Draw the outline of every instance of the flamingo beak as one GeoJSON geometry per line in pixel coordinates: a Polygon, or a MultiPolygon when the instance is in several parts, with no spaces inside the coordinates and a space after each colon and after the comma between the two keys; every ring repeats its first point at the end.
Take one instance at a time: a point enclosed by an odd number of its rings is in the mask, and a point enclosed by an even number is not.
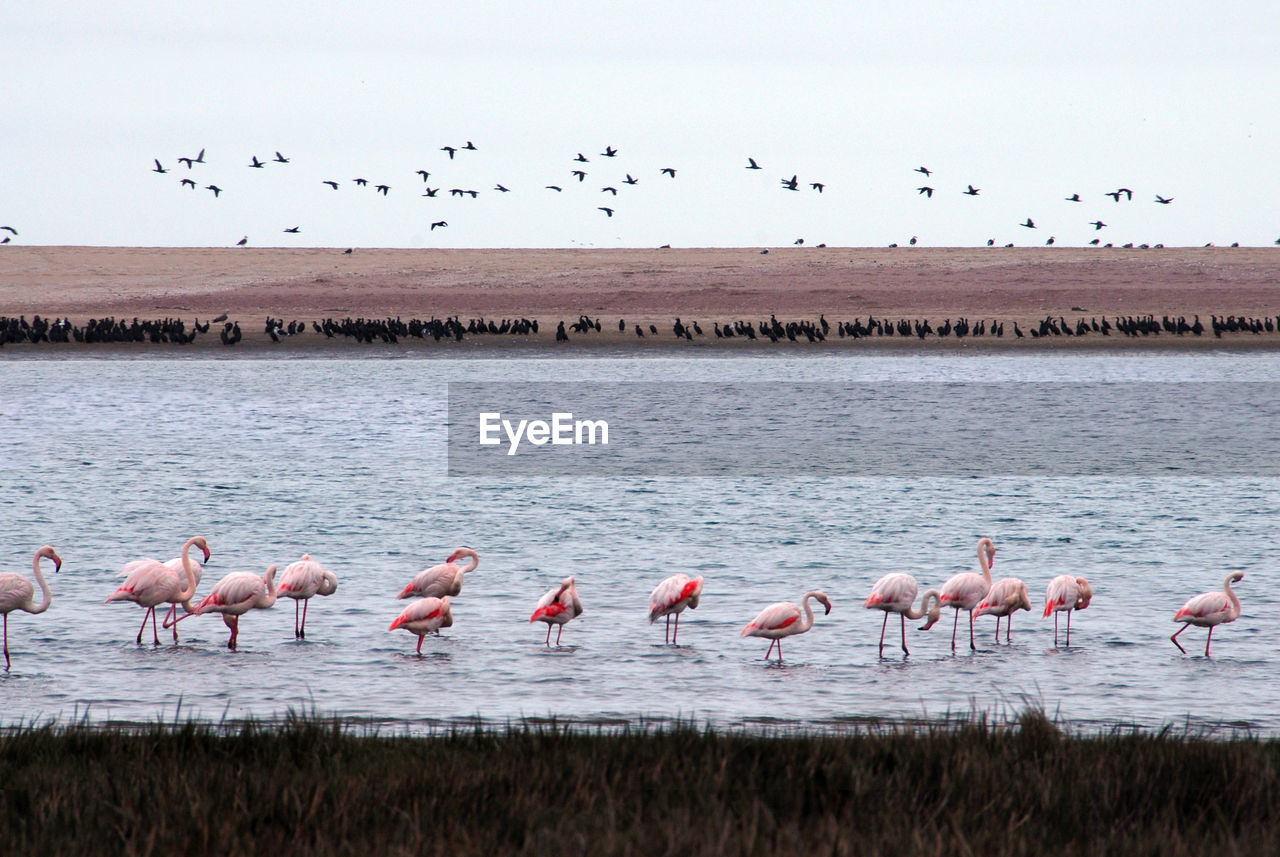
{"type": "Polygon", "coordinates": [[[208,564],[209,558],[210,560],[211,553],[207,547],[203,547],[204,558],[204,562],[208,564]]]}

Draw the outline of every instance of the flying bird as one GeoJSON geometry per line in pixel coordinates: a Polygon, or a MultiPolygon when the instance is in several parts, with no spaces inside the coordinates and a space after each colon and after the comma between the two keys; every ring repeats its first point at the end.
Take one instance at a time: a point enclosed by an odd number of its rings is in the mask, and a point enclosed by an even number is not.
{"type": "Polygon", "coordinates": [[[976,196],[980,194],[980,189],[976,188],[971,184],[969,184],[967,190],[962,192],[966,195],[976,196]]]}
{"type": "Polygon", "coordinates": [[[811,188],[816,190],[820,193],[822,193],[825,186],[825,184],[820,182],[813,182],[809,184],[811,188]]]}
{"type": "Polygon", "coordinates": [[[184,178],[180,180],[180,185],[188,186],[193,189],[197,188],[196,187],[196,183],[192,180],[188,178],[184,178]]]}
{"type": "Polygon", "coordinates": [[[924,174],[926,177],[931,175],[931,170],[924,166],[919,166],[914,171],[924,174]]]}
{"type": "Polygon", "coordinates": [[[1155,201],[1160,204],[1164,204],[1166,205],[1172,202],[1174,198],[1166,198],[1156,193],[1155,197],[1155,201]]]}
{"type": "Polygon", "coordinates": [[[602,188],[601,187],[601,192],[609,192],[616,196],[618,191],[616,187],[607,186],[602,188]]]}
{"type": "Polygon", "coordinates": [[[387,195],[390,187],[384,184],[380,184],[375,186],[376,192],[380,192],[385,196],[387,195]]]}
{"type": "Polygon", "coordinates": [[[441,188],[435,188],[425,187],[425,192],[421,195],[424,197],[436,197],[438,192],[441,188]]]}
{"type": "Polygon", "coordinates": [[[273,161],[280,163],[289,163],[291,160],[285,157],[278,151],[276,151],[273,161]]]}
{"type": "Polygon", "coordinates": [[[780,180],[781,185],[787,190],[796,191],[798,190],[798,180],[796,175],[793,175],[789,180],[785,178],[780,180]]]}
{"type": "Polygon", "coordinates": [[[748,165],[744,168],[752,170],[758,170],[763,169],[757,163],[754,158],[748,156],[748,165]]]}
{"type": "Polygon", "coordinates": [[[676,168],[663,168],[659,171],[663,174],[669,175],[670,177],[674,178],[676,174],[676,168]]]}
{"type": "Polygon", "coordinates": [[[510,192],[508,188],[499,183],[494,186],[494,191],[505,192],[510,192]]]}
{"type": "Polygon", "coordinates": [[[580,151],[573,160],[576,162],[586,163],[590,160],[584,156],[580,151]]]}
{"type": "Polygon", "coordinates": [[[201,148],[199,155],[194,158],[184,157],[180,157],[177,159],[180,163],[184,163],[188,169],[191,169],[194,163],[204,163],[204,159],[205,149],[201,148]]]}
{"type": "Polygon", "coordinates": [[[367,186],[367,179],[361,178],[356,178],[352,180],[359,186],[367,186]]]}
{"type": "Polygon", "coordinates": [[[476,151],[477,149],[473,143],[468,140],[461,148],[465,150],[476,151]]]}
{"type": "Polygon", "coordinates": [[[11,233],[12,235],[17,236],[18,234],[17,230],[10,226],[0,226],[0,230],[7,231],[11,233]]]}
{"type": "Polygon", "coordinates": [[[638,183],[638,180],[633,177],[628,173],[623,181],[623,183],[630,185],[634,185],[638,183]]]}
{"type": "Polygon", "coordinates": [[[598,210],[605,212],[607,216],[611,218],[613,216],[614,210],[608,207],[598,207],[598,210]]]}
{"type": "Polygon", "coordinates": [[[454,158],[455,152],[458,150],[454,147],[448,146],[443,146],[440,150],[447,152],[451,160],[454,158]]]}
{"type": "Polygon", "coordinates": [[[617,153],[617,149],[611,146],[607,145],[605,151],[600,154],[605,157],[615,157],[617,153]]]}
{"type": "Polygon", "coordinates": [[[1072,196],[1065,198],[1065,201],[1082,202],[1078,193],[1073,193],[1072,196]]]}
{"type": "Polygon", "coordinates": [[[155,164],[155,168],[151,171],[163,174],[168,172],[168,169],[163,168],[158,159],[153,159],[155,164]]]}
{"type": "Polygon", "coordinates": [[[545,188],[558,192],[562,192],[562,188],[558,186],[549,185],[545,188]]]}
{"type": "Polygon", "coordinates": [[[1019,224],[1022,226],[1028,228],[1037,228],[1034,222],[1029,216],[1025,223],[1019,224]]]}
{"type": "Polygon", "coordinates": [[[575,170],[570,173],[575,176],[580,182],[584,181],[586,176],[586,172],[581,170],[575,170]]]}
{"type": "Polygon", "coordinates": [[[252,158],[252,162],[248,166],[252,168],[262,168],[265,166],[264,162],[260,161],[255,154],[252,158]]]}
{"type": "Polygon", "coordinates": [[[931,198],[934,190],[934,188],[927,186],[922,186],[917,188],[918,194],[923,194],[930,198],[931,198]]]}
{"type": "Polygon", "coordinates": [[[284,229],[284,233],[296,234],[300,232],[300,228],[296,226],[295,227],[284,229]]]}
{"type": "Polygon", "coordinates": [[[415,172],[422,177],[424,183],[428,181],[430,173],[425,170],[420,169],[415,172]]]}
{"type": "Polygon", "coordinates": [[[216,198],[218,197],[222,189],[220,187],[211,184],[205,188],[214,192],[216,198]]]}
{"type": "Polygon", "coordinates": [[[447,227],[448,225],[446,221],[438,221],[430,223],[430,227],[431,231],[434,231],[438,227],[447,227]]]}
{"type": "Polygon", "coordinates": [[[330,186],[334,190],[338,190],[339,186],[338,182],[329,180],[322,181],[322,183],[330,186]]]}
{"type": "Polygon", "coordinates": [[[1107,226],[1107,224],[1099,220],[1097,221],[1090,222],[1090,225],[1093,225],[1095,228],[1095,232],[1107,226]]]}

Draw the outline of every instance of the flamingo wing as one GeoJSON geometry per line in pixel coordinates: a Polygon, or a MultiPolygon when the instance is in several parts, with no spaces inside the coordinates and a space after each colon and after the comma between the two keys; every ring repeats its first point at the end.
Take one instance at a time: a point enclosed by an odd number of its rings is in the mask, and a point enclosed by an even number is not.
{"type": "Polygon", "coordinates": [[[434,597],[426,597],[414,602],[407,606],[393,622],[388,630],[394,630],[405,625],[439,619],[443,621],[444,615],[449,608],[446,600],[434,597]]]}
{"type": "Polygon", "coordinates": [[[940,600],[943,606],[962,609],[970,609],[985,597],[989,588],[984,578],[976,573],[966,572],[952,577],[944,585],[941,591],[940,600]]]}
{"type": "Polygon", "coordinates": [[[323,579],[325,570],[321,564],[313,560],[308,557],[293,563],[286,567],[278,587],[278,592],[292,597],[303,598],[309,598],[317,592],[323,579]]]}
{"type": "Polygon", "coordinates": [[[1078,588],[1075,578],[1069,575],[1061,575],[1052,579],[1047,586],[1046,595],[1046,603],[1043,616],[1048,617],[1053,610],[1064,609],[1066,605],[1075,605],[1078,597],[1078,588]]]}
{"type": "Polygon", "coordinates": [[[223,577],[214,587],[210,594],[200,601],[195,612],[200,613],[208,610],[228,612],[233,612],[234,608],[241,607],[247,609],[251,602],[265,590],[265,583],[262,577],[251,572],[234,572],[223,577]]]}
{"type": "Polygon", "coordinates": [[[910,608],[918,592],[918,582],[912,575],[904,573],[893,573],[880,578],[873,587],[872,591],[864,606],[868,608],[885,607],[881,605],[910,608]]]}
{"type": "Polygon", "coordinates": [[[1223,592],[1210,592],[1193,597],[1176,613],[1173,621],[1212,624],[1222,621],[1231,611],[1231,602],[1223,592]]]}
{"type": "Polygon", "coordinates": [[[791,602],[779,602],[765,608],[743,629],[742,636],[782,632],[799,621],[801,614],[800,607],[791,602]]]}
{"type": "Polygon", "coordinates": [[[149,606],[165,601],[169,595],[175,594],[181,590],[177,574],[165,564],[152,559],[146,559],[128,563],[125,568],[129,573],[119,588],[108,597],[107,601],[130,600],[149,606]]]}
{"type": "Polygon", "coordinates": [[[416,575],[400,594],[398,598],[408,598],[414,595],[439,598],[451,594],[457,575],[458,567],[450,562],[428,568],[416,575]]]}
{"type": "Polygon", "coordinates": [[[671,611],[679,609],[685,604],[690,607],[695,607],[702,588],[702,577],[692,578],[685,574],[681,573],[667,578],[655,587],[650,596],[650,622],[671,611]]]}
{"type": "Polygon", "coordinates": [[[34,588],[30,581],[20,575],[9,573],[0,574],[0,613],[8,613],[31,601],[34,595],[34,588]]]}

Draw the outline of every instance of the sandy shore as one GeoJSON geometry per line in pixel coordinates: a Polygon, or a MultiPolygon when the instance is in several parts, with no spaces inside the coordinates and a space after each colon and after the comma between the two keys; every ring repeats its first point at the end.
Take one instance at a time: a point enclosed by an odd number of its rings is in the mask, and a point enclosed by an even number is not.
{"type": "MultiPolygon", "coordinates": [[[[551,343],[557,321],[573,322],[582,313],[601,320],[603,333],[573,338],[575,343],[654,345],[635,336],[634,323],[658,326],[660,342],[675,345],[670,326],[676,317],[701,323],[712,343],[712,323],[778,317],[781,321],[827,318],[830,323],[866,316],[930,320],[936,326],[946,318],[994,319],[1026,326],[1047,316],[1077,318],[1151,315],[1200,316],[1207,326],[1210,315],[1280,316],[1280,248],[1069,249],[1065,248],[771,248],[604,250],[474,250],[320,249],[23,247],[0,249],[0,315],[68,316],[77,324],[90,317],[209,319],[224,312],[242,324],[246,345],[276,346],[262,332],[266,316],[308,322],[329,317],[384,317],[537,318],[541,333],[511,344],[551,343]],[[619,318],[627,321],[626,333],[618,333],[619,318]]],[[[1204,344],[1280,348],[1280,335],[1229,334],[1222,339],[1202,338],[1204,344]]],[[[335,346],[311,331],[280,344],[289,348],[335,346]]],[[[1126,337],[1066,339],[1072,345],[1122,345],[1126,337]]],[[[1160,336],[1150,342],[1163,348],[1195,341],[1190,337],[1160,336]]],[[[493,345],[510,337],[476,337],[471,347],[493,345]]],[[[1007,328],[1005,339],[968,342],[1020,344],[1007,328]]],[[[215,334],[196,345],[222,348],[215,334]]]]}

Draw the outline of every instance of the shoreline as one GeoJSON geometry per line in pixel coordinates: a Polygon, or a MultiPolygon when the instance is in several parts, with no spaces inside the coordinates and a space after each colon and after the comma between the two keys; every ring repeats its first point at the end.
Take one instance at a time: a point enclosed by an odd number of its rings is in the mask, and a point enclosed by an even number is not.
{"type": "Polygon", "coordinates": [[[622,349],[723,349],[728,353],[760,350],[860,348],[951,352],[975,349],[1268,350],[1280,348],[1280,248],[767,248],[620,250],[461,250],[329,249],[18,247],[0,250],[0,316],[62,318],[81,326],[90,318],[182,319],[188,327],[226,313],[241,325],[244,340],[229,349],[220,343],[216,325],[190,345],[150,344],[8,343],[2,354],[249,350],[290,354],[367,351],[442,353],[622,349]],[[430,319],[537,319],[537,335],[466,335],[461,343],[399,336],[396,344],[325,338],[311,324],[360,317],[368,319],[430,319]],[[1146,317],[1199,320],[1209,328],[1211,315],[1267,319],[1276,332],[1132,336],[1030,336],[1029,330],[1046,318],[1086,322],[1146,317]],[[853,339],[837,336],[837,324],[872,319],[930,323],[934,331],[949,320],[1000,321],[1006,327],[1004,337],[872,336],[853,339]],[[779,321],[830,325],[824,342],[716,339],[712,326],[747,322],[754,326],[776,314],[779,321]],[[569,334],[569,342],[555,342],[556,324],[570,325],[582,315],[601,321],[601,333],[569,334]],[[307,333],[273,342],[264,329],[267,317],[304,323],[307,333]],[[671,328],[677,318],[705,330],[693,342],[677,341],[671,328]],[[1029,335],[1020,340],[1012,334],[1014,323],[1029,335]]]}

